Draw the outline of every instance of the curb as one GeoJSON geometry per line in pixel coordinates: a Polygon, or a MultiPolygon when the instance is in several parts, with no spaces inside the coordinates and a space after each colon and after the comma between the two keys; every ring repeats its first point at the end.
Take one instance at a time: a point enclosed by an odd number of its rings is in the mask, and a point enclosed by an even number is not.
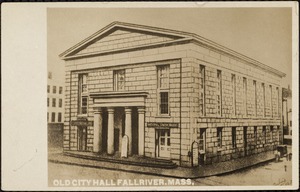
{"type": "MultiPolygon", "coordinates": [[[[191,177],[174,175],[160,173],[137,171],[139,170],[133,170],[118,168],[109,167],[105,166],[93,165],[89,165],[80,163],[76,163],[63,161],[50,159],[50,160],[47,161],[50,162],[60,164],[72,165],[76,166],[93,168],[111,170],[118,171],[122,171],[131,173],[135,173],[148,175],[161,176],[174,178],[189,179],[206,178],[204,177],[217,176],[224,175],[228,174],[245,169],[261,164],[269,162],[274,160],[276,158],[272,158],[266,160],[249,165],[232,170],[225,171],[221,173],[209,174],[201,176],[189,176],[191,177]]],[[[173,169],[176,170],[176,168],[173,169]]]]}
{"type": "Polygon", "coordinates": [[[63,155],[67,155],[66,156],[78,158],[90,160],[103,162],[116,163],[120,164],[136,166],[149,167],[159,168],[172,169],[176,168],[177,166],[175,163],[171,162],[166,163],[162,162],[152,163],[149,162],[149,163],[138,162],[126,160],[122,160],[122,161],[114,159],[105,158],[97,157],[82,155],[74,154],[66,152],[64,152],[63,155]]]}

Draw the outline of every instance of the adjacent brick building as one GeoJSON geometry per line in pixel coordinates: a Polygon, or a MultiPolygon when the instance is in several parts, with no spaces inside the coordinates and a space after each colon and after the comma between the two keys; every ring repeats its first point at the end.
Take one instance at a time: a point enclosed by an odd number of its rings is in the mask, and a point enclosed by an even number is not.
{"type": "Polygon", "coordinates": [[[64,105],[63,107],[64,99],[64,92],[63,88],[64,84],[60,82],[54,74],[53,75],[51,71],[48,71],[47,90],[47,117],[48,139],[48,147],[59,147],[61,148],[63,144],[63,140],[64,118],[64,105]]]}
{"type": "Polygon", "coordinates": [[[128,154],[159,158],[167,158],[182,166],[195,166],[199,164],[209,164],[255,154],[268,150],[272,150],[279,142],[281,126],[281,92],[280,81],[285,74],[259,62],[197,35],[190,33],[126,23],[114,22],[61,54],[60,57],[65,60],[66,70],[64,141],[64,150],[70,150],[89,151],[112,154],[120,153],[122,149],[122,139],[125,134],[128,138],[128,154]]]}

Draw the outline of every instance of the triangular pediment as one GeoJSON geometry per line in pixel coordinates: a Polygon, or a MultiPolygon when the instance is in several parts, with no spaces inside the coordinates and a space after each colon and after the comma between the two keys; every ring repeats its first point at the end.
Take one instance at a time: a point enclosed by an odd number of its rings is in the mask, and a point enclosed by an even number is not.
{"type": "Polygon", "coordinates": [[[168,33],[163,31],[158,31],[151,29],[146,29],[141,27],[137,27],[125,26],[119,24],[115,24],[103,30],[101,30],[85,40],[66,51],[59,56],[66,58],[71,57],[83,56],[93,54],[122,50],[137,48],[141,48],[145,46],[161,44],[174,41],[185,38],[184,35],[168,33]]]}
{"type": "Polygon", "coordinates": [[[138,31],[123,29],[118,29],[106,35],[95,40],[78,52],[76,54],[78,55],[92,53],[96,52],[109,51],[129,48],[138,47],[151,44],[160,43],[161,43],[178,39],[178,37],[162,35],[163,34],[147,33],[142,31],[138,31]]]}

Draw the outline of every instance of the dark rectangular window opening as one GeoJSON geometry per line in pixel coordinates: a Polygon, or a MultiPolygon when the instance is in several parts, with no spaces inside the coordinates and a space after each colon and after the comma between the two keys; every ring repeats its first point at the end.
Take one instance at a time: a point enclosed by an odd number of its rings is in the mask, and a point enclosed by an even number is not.
{"type": "Polygon", "coordinates": [[[169,115],[170,111],[169,110],[169,70],[170,66],[168,65],[161,65],[157,66],[157,93],[159,98],[158,101],[159,115],[169,115]]]}
{"type": "Polygon", "coordinates": [[[231,76],[232,80],[231,78],[232,83],[232,87],[233,95],[232,93],[233,97],[232,99],[233,107],[233,115],[236,115],[236,78],[235,74],[232,74],[232,78],[231,76]]]}
{"type": "Polygon", "coordinates": [[[255,110],[254,111],[254,115],[257,116],[257,89],[256,82],[257,81],[253,80],[254,94],[254,106],[255,110]]]}
{"type": "Polygon", "coordinates": [[[52,100],[52,107],[56,107],[56,99],[54,97],[52,100]]]}
{"type": "Polygon", "coordinates": [[[81,114],[87,114],[88,99],[87,97],[82,97],[81,108],[81,114]]]}
{"type": "Polygon", "coordinates": [[[55,112],[52,112],[51,118],[51,122],[55,122],[55,112]]]}
{"type": "Polygon", "coordinates": [[[254,136],[255,146],[257,143],[257,127],[255,125],[254,130],[254,136]]]}
{"type": "Polygon", "coordinates": [[[204,116],[205,114],[205,66],[201,65],[200,66],[200,73],[199,90],[199,98],[200,112],[200,116],[204,116]]]}
{"type": "Polygon", "coordinates": [[[217,128],[217,145],[218,147],[222,147],[222,129],[224,128],[217,128]]]}
{"type": "Polygon", "coordinates": [[[160,113],[163,114],[167,114],[169,113],[168,106],[169,108],[168,103],[169,103],[168,92],[160,92],[160,113]]]}
{"type": "Polygon", "coordinates": [[[62,113],[59,112],[58,115],[58,122],[61,122],[62,120],[62,113]]]}
{"type": "Polygon", "coordinates": [[[263,126],[263,131],[262,129],[263,135],[264,144],[268,143],[266,142],[267,138],[266,131],[266,126],[263,126]]]}
{"type": "Polygon", "coordinates": [[[217,114],[220,116],[222,116],[222,72],[221,70],[217,70],[217,80],[218,78],[217,83],[217,114]]]}
{"type": "Polygon", "coordinates": [[[79,82],[78,87],[79,85],[78,100],[78,113],[81,114],[87,114],[88,100],[88,85],[87,83],[88,79],[88,75],[86,74],[79,74],[79,82]]]}
{"type": "Polygon", "coordinates": [[[62,99],[59,99],[59,106],[61,109],[62,105],[62,99]]]}
{"type": "Polygon", "coordinates": [[[232,147],[235,148],[236,148],[236,127],[232,127],[232,147]]]}

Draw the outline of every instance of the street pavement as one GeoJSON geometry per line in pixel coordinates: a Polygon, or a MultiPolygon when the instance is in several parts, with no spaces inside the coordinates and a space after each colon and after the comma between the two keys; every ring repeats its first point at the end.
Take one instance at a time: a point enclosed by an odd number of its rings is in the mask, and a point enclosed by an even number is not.
{"type": "MultiPolygon", "coordinates": [[[[292,161],[288,161],[283,157],[279,163],[274,161],[262,164],[249,168],[232,173],[218,176],[214,176],[196,179],[192,179],[194,186],[235,186],[258,185],[263,185],[267,186],[274,185],[291,185],[292,177],[292,161]]],[[[87,167],[77,166],[73,165],[59,164],[48,162],[49,186],[53,186],[53,181],[58,179],[63,180],[70,179],[68,180],[77,179],[110,179],[114,180],[121,179],[127,179],[132,180],[137,178],[140,179],[162,179],[166,180],[171,178],[169,177],[155,176],[143,174],[123,172],[122,171],[102,169],[98,169],[87,167]]]]}
{"type": "Polygon", "coordinates": [[[195,185],[219,186],[245,186],[262,185],[266,186],[281,185],[292,185],[292,161],[288,161],[284,158],[279,162],[274,161],[262,164],[249,168],[242,170],[237,171],[233,173],[224,175],[208,177],[204,178],[195,179],[195,185]]]}
{"type": "MultiPolygon", "coordinates": [[[[221,175],[201,178],[191,180],[193,186],[269,186],[292,185],[292,161],[289,161],[283,156],[278,163],[275,160],[262,163],[244,169],[221,175]]],[[[153,180],[158,179],[166,181],[167,184],[168,181],[176,178],[137,173],[126,172],[122,171],[87,167],[83,166],[63,164],[48,162],[48,182],[49,186],[56,186],[55,181],[76,179],[77,180],[96,180],[94,179],[103,180],[119,180],[117,179],[130,180],[140,179],[145,180],[153,180]]],[[[55,154],[63,153],[61,149],[49,149],[48,153],[55,154]]],[[[290,152],[292,148],[288,147],[288,152],[290,152]]],[[[109,187],[109,183],[104,186],[109,187]]]]}

